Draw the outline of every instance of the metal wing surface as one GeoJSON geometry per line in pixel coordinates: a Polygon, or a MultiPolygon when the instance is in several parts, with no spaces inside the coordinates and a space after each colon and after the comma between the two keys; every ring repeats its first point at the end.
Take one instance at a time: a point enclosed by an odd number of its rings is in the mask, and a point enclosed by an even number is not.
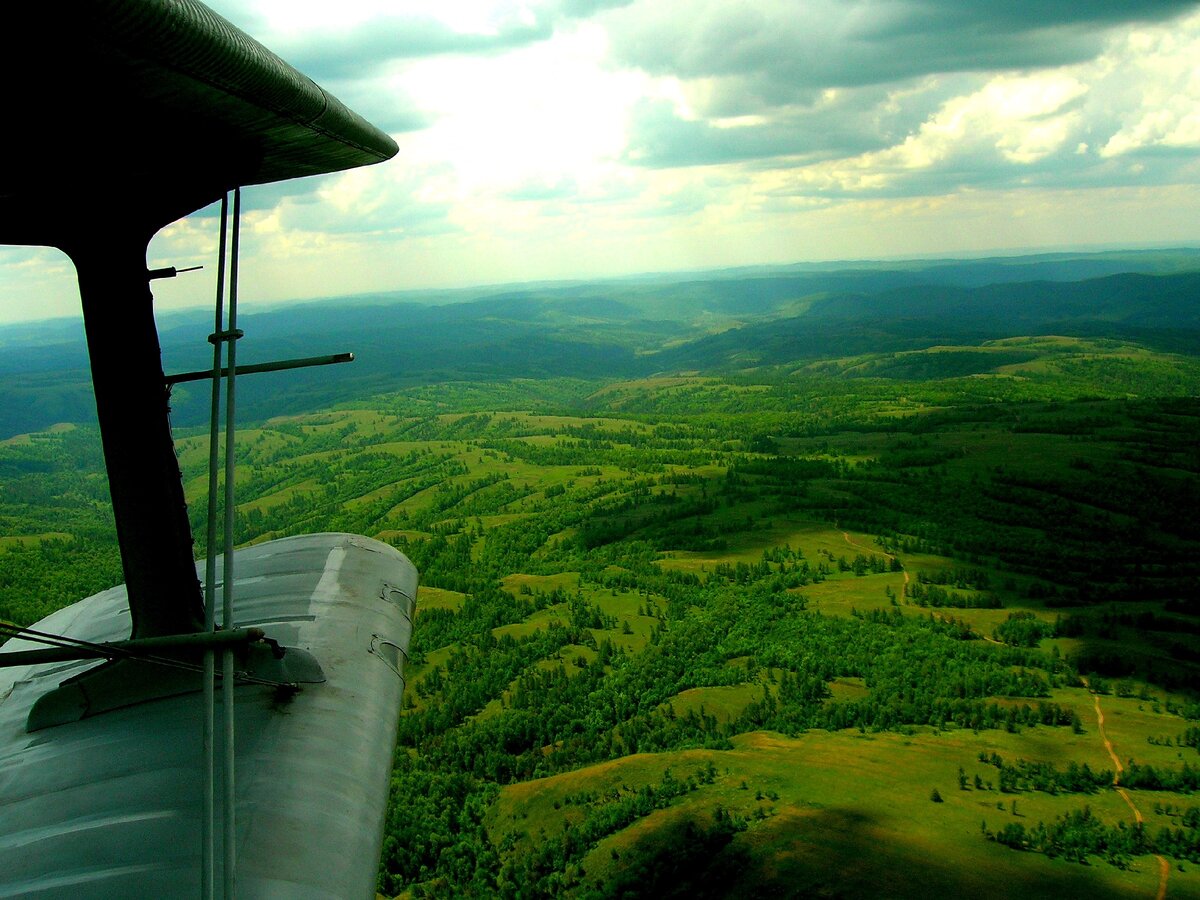
{"type": "MultiPolygon", "coordinates": [[[[352,535],[321,534],[277,540],[236,551],[236,626],[257,626],[283,645],[308,651],[318,662],[326,679],[292,694],[263,684],[241,684],[236,688],[237,879],[240,898],[373,898],[417,581],[416,571],[404,556],[387,544],[352,535]]],[[[25,721],[34,704],[63,681],[98,664],[94,661],[0,669],[0,897],[57,898],[183,897],[199,895],[202,764],[200,676],[188,693],[143,702],[29,733],[25,721]]],[[[129,634],[130,620],[123,586],[63,608],[38,624],[40,629],[96,642],[121,639],[129,634]]],[[[5,650],[23,649],[13,640],[5,650]]]]}

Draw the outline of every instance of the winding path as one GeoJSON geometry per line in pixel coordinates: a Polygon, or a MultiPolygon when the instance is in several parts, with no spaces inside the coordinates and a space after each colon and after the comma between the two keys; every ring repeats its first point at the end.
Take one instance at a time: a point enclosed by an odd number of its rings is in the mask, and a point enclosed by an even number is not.
{"type": "MultiPolygon", "coordinates": [[[[1086,678],[1081,678],[1085,687],[1092,693],[1097,719],[1099,734],[1114,765],[1113,786],[1131,810],[1136,822],[1140,826],[1144,824],[1144,817],[1130,795],[1120,784],[1120,778],[1124,768],[1104,727],[1105,720],[1100,703],[1100,695],[1091,689],[1086,678]]],[[[1155,854],[1159,867],[1159,883],[1155,900],[1165,900],[1170,872],[1170,864],[1164,856],[1155,854]]],[[[842,536],[850,546],[872,553],[878,553],[891,560],[894,556],[878,548],[867,547],[854,541],[848,532],[843,531],[842,536]]],[[[910,582],[908,570],[903,570],[903,578],[906,585],[910,582]]],[[[993,643],[1001,643],[985,635],[984,639],[993,643]]]]}
{"type": "MultiPolygon", "coordinates": [[[[1129,794],[1119,783],[1124,768],[1105,729],[1105,719],[1100,702],[1100,695],[1091,689],[1085,677],[1080,679],[1092,694],[1097,718],[1098,731],[1106,750],[1114,764],[1113,786],[1127,804],[1139,826],[1144,825],[1144,817],[1129,794]]],[[[1165,900],[1170,872],[1170,864],[1164,856],[1155,854],[1159,867],[1159,883],[1155,900],[1165,900]]]]}

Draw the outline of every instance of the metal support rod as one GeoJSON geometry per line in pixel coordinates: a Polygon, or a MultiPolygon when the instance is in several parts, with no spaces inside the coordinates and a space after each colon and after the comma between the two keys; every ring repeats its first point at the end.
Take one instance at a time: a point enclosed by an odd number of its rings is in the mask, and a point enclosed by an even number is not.
{"type": "Polygon", "coordinates": [[[85,646],[60,646],[41,649],[0,653],[0,668],[21,665],[30,665],[87,659],[127,657],[158,653],[162,651],[204,649],[207,656],[215,647],[226,648],[259,641],[265,636],[260,628],[243,628],[210,633],[198,633],[114,642],[85,646]]]}
{"type": "MultiPolygon", "coordinates": [[[[239,366],[237,370],[238,376],[318,366],[353,362],[355,358],[351,351],[323,356],[291,359],[265,363],[239,366]]],[[[165,376],[165,382],[169,385],[206,379],[213,377],[213,370],[199,370],[165,376]]],[[[221,369],[221,377],[225,377],[229,369],[221,369]]]]}
{"type": "MultiPolygon", "coordinates": [[[[229,303],[227,328],[232,338],[227,343],[225,458],[225,520],[223,566],[223,628],[233,628],[233,602],[235,523],[235,411],[236,364],[237,314],[240,235],[240,188],[234,188],[230,266],[229,303]]],[[[236,893],[235,747],[234,660],[233,653],[227,649],[222,654],[222,691],[224,718],[224,764],[222,768],[224,792],[223,848],[224,852],[224,900],[234,900],[236,893]]]]}
{"type": "MultiPolygon", "coordinates": [[[[203,692],[204,733],[203,737],[204,775],[201,893],[202,900],[213,900],[215,866],[215,654],[211,648],[204,653],[203,692]]],[[[209,634],[215,632],[216,537],[218,473],[218,432],[220,409],[220,382],[222,367],[221,345],[214,342],[210,418],[208,500],[205,584],[205,629],[209,634]]],[[[223,329],[223,307],[228,209],[228,194],[222,196],[221,206],[214,332],[223,329]]]]}
{"type": "Polygon", "coordinates": [[[166,278],[173,278],[180,274],[199,270],[204,267],[198,265],[179,269],[174,266],[147,270],[147,280],[156,280],[166,278]]]}

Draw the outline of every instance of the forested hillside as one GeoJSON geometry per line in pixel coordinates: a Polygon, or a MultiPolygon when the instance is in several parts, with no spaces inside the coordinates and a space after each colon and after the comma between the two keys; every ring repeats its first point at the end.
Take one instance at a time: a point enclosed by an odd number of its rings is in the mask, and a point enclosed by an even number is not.
{"type": "MultiPolygon", "coordinates": [[[[1200,896],[1200,361],[1189,349],[1195,277],[1155,275],[1161,295],[1128,278],[1022,290],[1044,317],[1004,314],[1015,287],[954,284],[921,317],[970,301],[993,311],[925,338],[900,315],[861,321],[848,291],[804,303],[843,310],[848,323],[824,342],[780,292],[772,324],[751,321],[744,302],[697,307],[698,318],[628,319],[629,298],[593,311],[537,296],[412,310],[411,330],[364,332],[374,313],[348,314],[325,335],[361,346],[427,333],[428,343],[394,348],[426,363],[425,373],[377,391],[396,370],[373,362],[347,381],[301,382],[303,403],[330,401],[324,409],[248,422],[239,435],[238,542],[328,529],[374,535],[406,551],[422,574],[379,889],[386,896],[440,897],[1003,896],[1200,896]],[[462,336],[462,359],[437,356],[455,331],[462,336]],[[1178,313],[1175,344],[1164,329],[1178,313]]],[[[0,616],[25,622],[120,579],[96,432],[86,424],[11,439],[0,445],[0,616]]],[[[206,437],[182,428],[178,448],[195,526],[204,514],[206,437]]],[[[882,292],[870,302],[913,308],[882,292]]]]}

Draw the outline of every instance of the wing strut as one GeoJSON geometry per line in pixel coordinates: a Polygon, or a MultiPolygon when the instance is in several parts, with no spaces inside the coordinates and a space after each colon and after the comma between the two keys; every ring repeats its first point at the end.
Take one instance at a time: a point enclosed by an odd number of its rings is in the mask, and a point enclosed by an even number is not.
{"type": "MultiPolygon", "coordinates": [[[[240,187],[234,190],[232,219],[230,223],[228,193],[222,197],[214,333],[208,337],[213,349],[208,481],[207,543],[205,585],[205,631],[216,631],[216,558],[220,456],[219,447],[222,377],[225,381],[224,520],[222,567],[222,630],[233,629],[232,605],[234,577],[235,453],[236,343],[243,333],[236,327],[240,224],[240,187]],[[227,255],[229,275],[227,323],[224,308],[227,255]],[[227,254],[227,236],[231,233],[232,245],[227,254]]],[[[221,650],[223,729],[221,779],[222,803],[223,897],[228,900],[235,898],[236,852],[236,829],[234,656],[221,650]]],[[[203,684],[204,725],[203,742],[205,779],[202,860],[202,898],[210,900],[214,897],[216,779],[215,774],[215,651],[211,648],[205,650],[203,684]]]]}
{"type": "MultiPolygon", "coordinates": [[[[234,689],[236,685],[234,652],[225,646],[216,649],[215,634],[217,630],[216,602],[218,527],[219,510],[223,507],[222,597],[221,632],[234,631],[233,608],[235,524],[235,430],[237,361],[236,346],[243,333],[237,326],[241,188],[234,188],[232,215],[227,192],[222,198],[221,205],[214,329],[208,340],[213,346],[212,369],[207,373],[186,373],[162,378],[168,390],[173,384],[208,377],[211,381],[208,477],[207,544],[204,592],[204,630],[210,637],[203,656],[203,728],[204,780],[201,883],[203,900],[213,900],[215,894],[217,789],[215,691],[217,652],[221,657],[222,711],[222,758],[220,783],[222,816],[223,900],[235,898],[236,853],[235,720],[234,689]],[[221,428],[222,381],[225,399],[223,466],[224,483],[221,491],[222,453],[220,446],[221,428]]],[[[263,372],[354,361],[352,352],[327,356],[279,361],[245,367],[248,372],[263,372]]]]}

